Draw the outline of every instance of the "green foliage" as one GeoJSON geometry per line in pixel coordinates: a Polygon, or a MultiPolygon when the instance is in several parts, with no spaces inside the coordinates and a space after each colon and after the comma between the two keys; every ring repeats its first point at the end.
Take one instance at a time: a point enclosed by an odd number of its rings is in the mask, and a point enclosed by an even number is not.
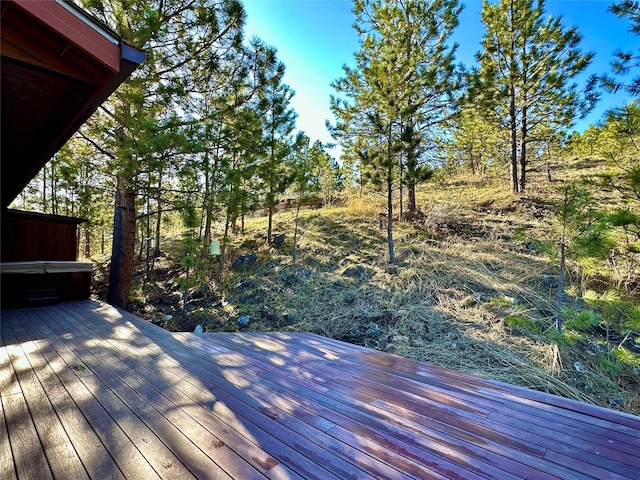
{"type": "Polygon", "coordinates": [[[564,329],[560,332],[556,329],[551,329],[545,332],[545,337],[549,339],[551,342],[561,346],[565,345],[570,346],[576,345],[580,341],[584,339],[584,337],[581,333],[571,330],[564,329]]]}
{"type": "Polygon", "coordinates": [[[570,126],[575,118],[589,111],[596,99],[591,95],[592,85],[581,90],[572,80],[590,64],[593,54],[581,52],[579,48],[581,37],[575,28],[566,29],[561,23],[561,18],[545,14],[544,0],[502,0],[498,3],[484,2],[481,15],[487,32],[482,40],[483,50],[476,55],[481,68],[473,70],[470,79],[471,87],[469,103],[480,106],[485,118],[489,119],[495,126],[506,130],[510,142],[509,167],[513,192],[525,191],[527,168],[530,162],[527,149],[536,137],[545,139],[548,133],[561,131],[570,126]]]}
{"type": "Polygon", "coordinates": [[[622,291],[611,289],[601,294],[591,291],[587,291],[584,298],[591,308],[597,312],[602,318],[605,323],[619,330],[625,330],[630,329],[640,333],[640,303],[633,297],[629,297],[622,291]]]}
{"type": "Polygon", "coordinates": [[[430,138],[426,134],[435,134],[448,118],[456,102],[455,93],[457,86],[454,63],[455,46],[451,46],[448,40],[458,22],[457,17],[461,9],[457,0],[401,1],[355,0],[353,9],[356,19],[354,26],[360,38],[360,50],[355,54],[356,68],[344,67],[344,77],[331,83],[338,93],[347,98],[331,97],[331,108],[336,118],[336,125],[330,128],[335,139],[341,142],[353,161],[359,165],[361,176],[387,193],[387,238],[390,262],[396,262],[393,244],[393,191],[399,179],[403,179],[409,190],[409,210],[415,209],[415,185],[431,175],[430,169],[421,167],[433,156],[431,150],[437,145],[437,135],[430,138]]]}
{"type": "Polygon", "coordinates": [[[601,371],[607,372],[611,374],[616,376],[621,374],[624,368],[623,364],[616,358],[612,358],[599,352],[596,356],[596,360],[598,367],[601,371]]]}
{"type": "Polygon", "coordinates": [[[603,320],[601,315],[591,310],[583,310],[579,312],[574,310],[569,310],[565,312],[565,318],[564,327],[567,329],[579,332],[585,332],[595,326],[601,324],[603,320]]]}
{"type": "MultiPolygon", "coordinates": [[[[612,91],[624,90],[628,92],[636,98],[640,97],[640,76],[636,76],[628,81],[623,80],[622,77],[630,73],[633,68],[637,68],[640,64],[640,48],[636,52],[619,50],[615,52],[615,57],[611,64],[613,72],[617,77],[605,75],[603,81],[605,87],[612,91]]],[[[629,30],[637,35],[640,35],[640,4],[634,0],[621,0],[611,4],[609,8],[610,12],[623,19],[628,19],[631,23],[629,30]]]]}
{"type": "Polygon", "coordinates": [[[623,347],[618,347],[611,350],[611,356],[621,364],[625,366],[634,367],[640,367],[640,356],[631,352],[627,349],[623,347]]]}
{"type": "Polygon", "coordinates": [[[519,327],[523,328],[532,332],[539,333],[541,330],[540,326],[532,320],[525,317],[521,315],[506,315],[504,318],[505,322],[511,327],[519,327]]]}

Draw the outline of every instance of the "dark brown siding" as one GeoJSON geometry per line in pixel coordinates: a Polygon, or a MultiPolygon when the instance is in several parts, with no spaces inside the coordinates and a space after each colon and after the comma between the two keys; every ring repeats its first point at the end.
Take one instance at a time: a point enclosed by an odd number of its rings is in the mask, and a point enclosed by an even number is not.
{"type": "Polygon", "coordinates": [[[5,211],[2,218],[1,249],[1,261],[63,260],[68,261],[77,261],[77,243],[76,238],[77,224],[81,221],[80,219],[41,215],[27,214],[5,211]]]}

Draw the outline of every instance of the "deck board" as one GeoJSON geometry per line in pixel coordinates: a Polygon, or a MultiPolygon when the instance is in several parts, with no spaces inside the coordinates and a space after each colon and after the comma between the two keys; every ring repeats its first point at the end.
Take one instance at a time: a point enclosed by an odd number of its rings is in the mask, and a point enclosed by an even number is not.
{"type": "Polygon", "coordinates": [[[597,478],[640,479],[640,421],[639,417],[423,363],[305,333],[240,333],[204,334],[167,332],[131,314],[98,302],[84,301],[30,309],[1,311],[0,378],[0,478],[90,478],[351,479],[597,478]]]}

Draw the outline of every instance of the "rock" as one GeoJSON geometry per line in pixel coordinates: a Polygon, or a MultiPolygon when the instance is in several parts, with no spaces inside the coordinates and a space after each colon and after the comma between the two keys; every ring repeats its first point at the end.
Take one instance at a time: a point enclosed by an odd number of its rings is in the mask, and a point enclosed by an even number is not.
{"type": "Polygon", "coordinates": [[[199,324],[195,327],[194,332],[195,333],[203,333],[203,327],[199,324]]]}
{"type": "Polygon", "coordinates": [[[168,296],[162,298],[162,303],[166,305],[173,305],[175,304],[180,300],[174,296],[168,296]]]}
{"type": "Polygon", "coordinates": [[[163,322],[158,318],[154,318],[152,321],[153,324],[155,325],[159,325],[163,322]]]}
{"type": "Polygon", "coordinates": [[[296,322],[299,318],[297,311],[293,310],[290,311],[284,315],[285,320],[288,322],[296,322]]]}
{"type": "Polygon", "coordinates": [[[274,245],[280,245],[284,244],[285,236],[285,234],[275,234],[277,235],[273,235],[273,241],[274,245]]]}
{"type": "Polygon", "coordinates": [[[193,299],[200,299],[204,297],[204,292],[200,291],[201,290],[197,290],[192,293],[191,292],[190,298],[193,299]]]}
{"type": "Polygon", "coordinates": [[[248,267],[254,265],[257,261],[257,255],[253,253],[239,256],[233,263],[232,266],[233,269],[237,270],[248,267]]]}
{"type": "Polygon", "coordinates": [[[341,281],[335,281],[330,284],[330,287],[332,290],[339,291],[343,290],[347,288],[347,284],[345,282],[341,281]]]}
{"type": "Polygon", "coordinates": [[[623,399],[618,397],[614,397],[609,400],[609,402],[612,406],[617,407],[621,407],[623,403],[623,399]]]}
{"type": "Polygon", "coordinates": [[[185,305],[184,309],[185,313],[191,312],[197,309],[197,307],[193,304],[189,303],[185,305]]]}
{"type": "Polygon", "coordinates": [[[287,270],[281,270],[279,273],[280,278],[288,285],[293,285],[295,282],[295,274],[287,270]]]}
{"type": "Polygon", "coordinates": [[[342,273],[343,276],[354,278],[358,277],[361,278],[365,276],[369,271],[366,267],[359,265],[357,266],[351,266],[346,268],[342,273]]]}
{"type": "Polygon", "coordinates": [[[544,274],[540,276],[540,281],[542,285],[548,288],[558,288],[559,278],[554,275],[544,274]]]}
{"type": "Polygon", "coordinates": [[[248,316],[240,316],[237,321],[238,326],[242,327],[246,327],[249,323],[250,321],[250,317],[248,316]]]}
{"type": "Polygon", "coordinates": [[[246,290],[252,288],[257,284],[257,280],[254,278],[250,278],[243,280],[239,285],[242,289],[246,290]]]}
{"type": "Polygon", "coordinates": [[[173,315],[169,315],[171,314],[165,316],[165,321],[171,321],[173,319],[173,315]]]}
{"type": "Polygon", "coordinates": [[[379,335],[380,335],[380,331],[378,325],[374,323],[370,323],[368,328],[365,333],[367,336],[371,336],[375,337],[379,335]]]}
{"type": "Polygon", "coordinates": [[[580,362],[574,362],[574,366],[575,370],[581,373],[585,373],[587,372],[587,368],[580,362]]]}

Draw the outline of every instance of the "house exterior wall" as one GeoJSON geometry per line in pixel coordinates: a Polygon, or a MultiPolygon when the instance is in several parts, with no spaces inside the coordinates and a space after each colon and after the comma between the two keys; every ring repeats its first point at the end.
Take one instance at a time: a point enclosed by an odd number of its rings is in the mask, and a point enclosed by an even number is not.
{"type": "Polygon", "coordinates": [[[65,220],[56,217],[48,218],[34,218],[18,214],[6,213],[2,219],[1,248],[1,261],[64,260],[73,261],[77,260],[77,219],[65,220]]]}

